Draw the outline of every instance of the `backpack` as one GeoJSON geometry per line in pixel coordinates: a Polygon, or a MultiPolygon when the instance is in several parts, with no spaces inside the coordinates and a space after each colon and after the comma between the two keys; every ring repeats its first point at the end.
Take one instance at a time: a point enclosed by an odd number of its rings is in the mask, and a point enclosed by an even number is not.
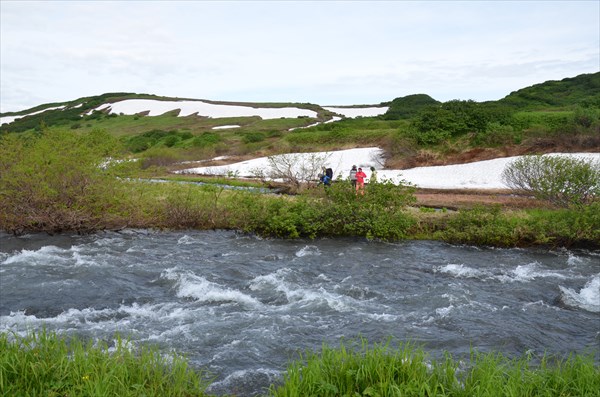
{"type": "Polygon", "coordinates": [[[327,168],[325,172],[325,175],[329,177],[331,179],[333,179],[333,172],[332,168],[327,168]]]}

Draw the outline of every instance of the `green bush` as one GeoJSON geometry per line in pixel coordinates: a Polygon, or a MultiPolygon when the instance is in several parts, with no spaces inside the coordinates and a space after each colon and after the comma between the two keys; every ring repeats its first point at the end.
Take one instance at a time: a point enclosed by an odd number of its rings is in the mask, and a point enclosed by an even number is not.
{"type": "Polygon", "coordinates": [[[537,209],[514,213],[501,211],[500,206],[489,207],[479,206],[466,210],[462,210],[448,217],[435,220],[444,223],[427,225],[430,229],[425,238],[434,238],[453,243],[507,247],[542,245],[554,247],[568,247],[573,245],[595,247],[600,247],[600,203],[596,203],[576,209],[543,210],[537,209]]]}
{"type": "Polygon", "coordinates": [[[264,141],[266,138],[265,134],[260,132],[254,132],[252,133],[247,133],[243,134],[242,141],[247,144],[250,143],[255,143],[264,141]]]}
{"type": "Polygon", "coordinates": [[[418,114],[423,109],[430,106],[439,104],[439,102],[425,94],[416,94],[414,95],[409,95],[404,97],[396,98],[391,102],[387,111],[382,117],[384,120],[395,120],[405,118],[410,118],[418,114]]]}
{"type": "Polygon", "coordinates": [[[510,125],[501,124],[497,122],[490,122],[484,131],[476,135],[472,142],[477,145],[479,144],[489,146],[499,146],[516,144],[520,144],[522,140],[522,133],[516,130],[510,125]]]}
{"type": "Polygon", "coordinates": [[[290,199],[278,197],[258,196],[248,193],[236,193],[234,200],[232,197],[228,214],[231,226],[241,230],[274,237],[287,238],[335,236],[357,236],[387,240],[406,239],[408,231],[415,221],[404,210],[405,206],[413,202],[412,187],[398,186],[386,182],[366,187],[365,195],[356,195],[349,182],[337,181],[330,187],[313,189],[290,199]]]}
{"type": "Polygon", "coordinates": [[[517,225],[517,219],[506,216],[501,210],[500,206],[489,207],[477,206],[475,208],[461,211],[457,214],[449,218],[445,227],[435,233],[437,237],[449,242],[476,245],[499,246],[517,246],[521,241],[520,229],[517,225]]]}
{"type": "Polygon", "coordinates": [[[111,173],[106,162],[108,158],[116,154],[118,147],[116,140],[105,132],[97,130],[85,135],[78,135],[72,131],[45,131],[28,139],[10,134],[0,138],[0,213],[0,226],[5,230],[15,232],[25,230],[57,232],[64,230],[75,230],[79,231],[94,230],[100,220],[109,218],[119,200],[119,182],[111,173]]]}
{"type": "Polygon", "coordinates": [[[221,136],[215,133],[209,132],[205,132],[200,135],[193,138],[192,142],[192,146],[199,147],[203,148],[213,146],[217,144],[222,141],[221,136]]]}
{"type": "Polygon", "coordinates": [[[579,159],[569,156],[525,156],[518,159],[506,167],[502,174],[503,181],[511,188],[524,193],[533,195],[539,199],[546,200],[561,207],[576,206],[587,204],[600,197],[600,163],[584,159],[579,159]]]}
{"type": "Polygon", "coordinates": [[[175,130],[167,131],[158,129],[154,129],[141,134],[129,137],[124,140],[126,149],[134,153],[138,153],[143,152],[151,148],[160,146],[169,147],[179,146],[182,141],[190,140],[194,135],[188,131],[184,131],[180,132],[175,130]]]}

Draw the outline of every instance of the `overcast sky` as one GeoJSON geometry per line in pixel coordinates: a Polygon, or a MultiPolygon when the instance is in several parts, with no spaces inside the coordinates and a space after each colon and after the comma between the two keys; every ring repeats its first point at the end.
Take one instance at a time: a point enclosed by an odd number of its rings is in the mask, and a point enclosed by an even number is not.
{"type": "Polygon", "coordinates": [[[455,99],[483,101],[500,99],[512,91],[549,80],[555,80],[600,71],[600,1],[202,1],[28,1],[0,0],[0,91],[2,112],[23,110],[43,103],[67,101],[108,92],[131,92],[200,99],[261,102],[308,102],[325,105],[375,104],[411,94],[425,93],[440,101],[455,99]]]}

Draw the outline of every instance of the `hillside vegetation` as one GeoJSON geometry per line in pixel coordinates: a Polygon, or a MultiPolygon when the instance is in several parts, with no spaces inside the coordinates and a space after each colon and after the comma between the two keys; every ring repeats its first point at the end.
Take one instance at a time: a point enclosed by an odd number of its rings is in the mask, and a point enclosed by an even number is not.
{"type": "Polygon", "coordinates": [[[323,123],[307,128],[300,128],[328,120],[334,115],[316,104],[280,103],[229,103],[209,101],[205,102],[258,107],[280,107],[291,106],[317,111],[317,119],[304,117],[263,120],[259,116],[219,118],[192,116],[179,117],[177,108],[160,116],[109,114],[101,105],[128,99],[178,100],[149,94],[113,93],[77,99],[69,102],[47,104],[16,113],[4,113],[1,117],[23,115],[52,109],[21,118],[0,127],[0,135],[15,133],[30,135],[45,130],[70,129],[83,135],[99,128],[118,138],[123,146],[123,154],[151,159],[144,164],[167,164],[185,160],[202,160],[221,155],[253,157],[285,152],[327,150],[377,145],[387,150],[387,166],[396,168],[462,162],[509,155],[558,151],[587,151],[600,149],[600,72],[539,84],[519,90],[497,101],[479,102],[468,100],[454,100],[442,103],[425,94],[409,95],[379,105],[390,106],[386,113],[378,117],[346,118],[336,122],[323,123]],[[238,125],[232,129],[213,129],[213,127],[238,125]]]}
{"type": "Polygon", "coordinates": [[[380,105],[390,107],[382,116],[347,118],[327,123],[335,114],[315,104],[236,104],[259,107],[295,107],[316,111],[316,117],[264,119],[257,117],[212,118],[195,115],[180,117],[178,108],[158,116],[113,114],[105,110],[105,104],[132,98],[175,100],[171,98],[127,93],[115,93],[40,106],[21,112],[22,118],[0,127],[0,228],[13,233],[44,231],[54,233],[69,230],[81,232],[129,227],[231,229],[278,237],[358,236],[381,239],[421,238],[501,246],[547,245],[560,246],[580,245],[600,246],[600,220],[597,199],[592,198],[583,208],[556,208],[546,203],[528,200],[530,204],[514,208],[459,206],[446,202],[436,205],[461,211],[432,213],[426,208],[419,208],[413,187],[380,183],[369,187],[366,195],[356,197],[348,185],[341,183],[328,190],[308,189],[293,198],[224,189],[221,180],[202,179],[204,186],[175,183],[157,185],[139,182],[138,178],[166,178],[185,161],[207,161],[217,156],[229,155],[228,161],[280,153],[325,151],[377,145],[385,150],[387,168],[466,162],[509,155],[553,152],[600,151],[600,110],[597,86],[600,73],[527,87],[498,101],[480,103],[468,100],[455,100],[441,103],[424,94],[402,97],[380,105]],[[237,128],[213,129],[234,124],[237,128]]]}

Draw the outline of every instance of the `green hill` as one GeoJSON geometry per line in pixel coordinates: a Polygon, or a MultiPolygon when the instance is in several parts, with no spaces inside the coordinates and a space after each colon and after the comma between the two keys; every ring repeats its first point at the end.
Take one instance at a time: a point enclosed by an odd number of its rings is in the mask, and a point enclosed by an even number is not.
{"type": "Polygon", "coordinates": [[[389,104],[389,108],[383,117],[385,120],[393,120],[410,118],[416,115],[425,108],[434,105],[438,105],[441,103],[425,94],[416,94],[394,99],[389,104]]]}
{"type": "Polygon", "coordinates": [[[409,166],[438,164],[536,152],[589,150],[600,151],[600,72],[533,85],[514,92],[499,101],[480,102],[457,100],[442,103],[425,94],[409,95],[371,106],[389,106],[385,114],[374,117],[345,118],[332,122],[333,113],[318,105],[307,103],[260,103],[201,101],[212,104],[266,108],[296,107],[317,112],[315,117],[300,116],[263,119],[258,116],[210,117],[194,114],[180,117],[178,108],[155,117],[143,112],[128,115],[108,112],[103,105],[129,99],[147,99],[167,101],[200,101],[200,99],[173,98],[146,94],[119,92],[81,98],[69,102],[44,104],[19,112],[5,113],[0,116],[24,116],[0,127],[0,136],[13,133],[27,135],[46,130],[68,129],[84,135],[94,130],[102,130],[120,139],[125,154],[158,159],[155,163],[168,164],[183,160],[201,160],[223,155],[234,156],[259,156],[298,151],[323,151],[365,146],[380,146],[386,150],[388,166],[409,166]],[[475,158],[470,154],[476,149],[479,154],[475,158]]]}
{"type": "Polygon", "coordinates": [[[600,107],[600,72],[592,74],[583,74],[575,77],[563,79],[559,81],[548,81],[518,90],[498,101],[500,103],[507,104],[521,108],[565,107],[577,105],[585,107],[600,107]]]}

